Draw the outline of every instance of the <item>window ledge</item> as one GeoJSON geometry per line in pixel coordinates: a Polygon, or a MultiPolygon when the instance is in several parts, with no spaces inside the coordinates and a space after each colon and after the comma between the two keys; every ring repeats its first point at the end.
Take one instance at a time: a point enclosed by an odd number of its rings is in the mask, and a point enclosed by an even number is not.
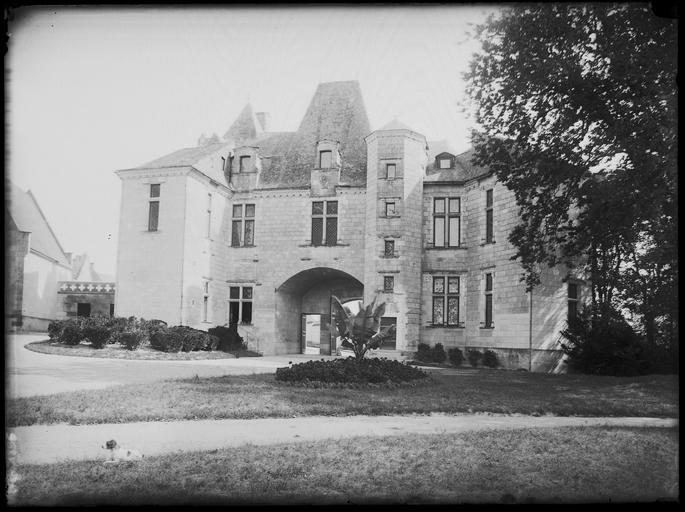
{"type": "Polygon", "coordinates": [[[496,243],[496,241],[492,240],[494,241],[488,242],[484,242],[479,245],[482,247],[487,245],[491,245],[496,243]]]}
{"type": "Polygon", "coordinates": [[[428,328],[434,328],[455,329],[465,329],[465,324],[461,323],[457,325],[432,324],[429,324],[425,326],[428,328]]]}
{"type": "Polygon", "coordinates": [[[440,246],[438,247],[430,246],[426,246],[425,249],[428,250],[436,250],[440,251],[449,250],[465,250],[469,248],[467,246],[459,245],[461,246],[456,246],[444,247],[440,246]]]}
{"type": "Polygon", "coordinates": [[[258,246],[254,245],[238,245],[240,246],[229,245],[230,248],[235,249],[251,248],[255,248],[258,246]]]}
{"type": "Polygon", "coordinates": [[[322,244],[318,245],[310,244],[299,244],[298,247],[347,247],[351,245],[348,243],[342,243],[341,242],[331,245],[322,244]]]}
{"type": "Polygon", "coordinates": [[[145,230],[140,233],[153,234],[160,233],[163,231],[161,230],[145,230]]]}
{"type": "Polygon", "coordinates": [[[494,325],[490,326],[480,326],[480,329],[487,330],[492,330],[494,329],[494,325]]]}
{"type": "Polygon", "coordinates": [[[401,257],[397,254],[391,255],[387,255],[383,254],[382,256],[381,254],[381,258],[386,259],[395,259],[401,257]]]}

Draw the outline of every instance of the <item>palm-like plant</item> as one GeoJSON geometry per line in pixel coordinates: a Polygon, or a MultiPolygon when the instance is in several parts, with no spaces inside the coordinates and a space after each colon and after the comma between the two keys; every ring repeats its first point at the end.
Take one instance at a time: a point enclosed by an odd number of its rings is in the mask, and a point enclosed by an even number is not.
{"type": "Polygon", "coordinates": [[[352,314],[351,310],[342,304],[334,295],[332,301],[335,317],[335,322],[338,333],[342,339],[342,346],[353,350],[356,359],[362,359],[368,350],[379,348],[385,338],[391,335],[395,328],[393,324],[380,329],[381,319],[385,311],[386,303],[376,304],[376,298],[371,304],[361,308],[356,314],[352,314]]]}

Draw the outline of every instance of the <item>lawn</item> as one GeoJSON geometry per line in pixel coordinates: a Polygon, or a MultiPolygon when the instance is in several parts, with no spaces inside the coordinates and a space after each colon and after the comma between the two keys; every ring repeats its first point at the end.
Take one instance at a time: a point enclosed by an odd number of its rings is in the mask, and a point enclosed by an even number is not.
{"type": "Polygon", "coordinates": [[[9,495],[9,505],[94,505],[168,504],[183,505],[256,503],[475,503],[553,503],[676,500],[679,492],[677,459],[678,433],[675,429],[587,428],[532,429],[470,432],[459,434],[409,435],[384,438],[354,438],[341,440],[244,447],[199,453],[182,453],[145,458],[141,462],[106,466],[99,462],[67,462],[50,465],[22,465],[15,467],[17,492],[9,495]]]}
{"type": "Polygon", "coordinates": [[[424,382],[393,387],[367,386],[355,389],[327,387],[297,387],[278,383],[272,375],[232,376],[187,379],[118,386],[100,390],[92,390],[7,400],[6,427],[65,422],[75,424],[112,423],[161,420],[286,417],[317,415],[378,415],[440,412],[445,413],[479,412],[592,416],[678,417],[678,377],[658,375],[635,377],[612,377],[564,374],[560,375],[494,370],[466,370],[458,374],[443,374],[436,372],[424,382]]]}

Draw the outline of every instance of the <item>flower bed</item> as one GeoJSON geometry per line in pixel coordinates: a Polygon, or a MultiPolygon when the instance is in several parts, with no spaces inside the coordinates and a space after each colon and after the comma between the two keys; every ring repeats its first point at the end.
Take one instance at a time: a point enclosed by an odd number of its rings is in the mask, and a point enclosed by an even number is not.
{"type": "Polygon", "coordinates": [[[342,359],[312,361],[296,364],[286,368],[277,368],[275,377],[277,381],[290,383],[297,382],[305,383],[309,382],[328,383],[361,384],[400,383],[424,379],[429,375],[421,370],[404,363],[383,358],[359,359],[348,358],[342,359]]]}

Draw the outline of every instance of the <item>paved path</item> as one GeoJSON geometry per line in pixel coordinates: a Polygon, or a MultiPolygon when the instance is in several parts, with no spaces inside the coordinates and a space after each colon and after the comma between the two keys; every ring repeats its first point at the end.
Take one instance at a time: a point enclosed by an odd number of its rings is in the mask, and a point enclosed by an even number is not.
{"type": "Polygon", "coordinates": [[[90,389],[99,389],[121,384],[138,383],[167,379],[216,376],[221,375],[249,375],[255,373],[272,373],[279,367],[288,366],[289,361],[300,362],[304,360],[321,358],[326,356],[293,355],[190,361],[127,360],[53,355],[34,352],[24,348],[26,344],[47,339],[47,334],[23,334],[21,335],[8,335],[6,339],[6,397],[11,398],[53,394],[63,392],[90,389]]]}
{"type": "Polygon", "coordinates": [[[16,436],[15,455],[9,457],[16,463],[50,463],[67,460],[104,460],[107,452],[100,447],[109,439],[115,439],[121,446],[138,450],[146,457],[179,451],[202,451],[233,447],[248,443],[260,445],[287,442],[308,441],[373,435],[382,437],[413,433],[421,434],[454,433],[482,429],[507,429],[545,427],[617,426],[638,427],[676,427],[678,420],[661,418],[603,418],[502,415],[486,414],[460,415],[432,414],[405,416],[355,416],[341,417],[319,416],[290,418],[207,420],[71,426],[65,425],[17,427],[9,430],[16,436]]]}

